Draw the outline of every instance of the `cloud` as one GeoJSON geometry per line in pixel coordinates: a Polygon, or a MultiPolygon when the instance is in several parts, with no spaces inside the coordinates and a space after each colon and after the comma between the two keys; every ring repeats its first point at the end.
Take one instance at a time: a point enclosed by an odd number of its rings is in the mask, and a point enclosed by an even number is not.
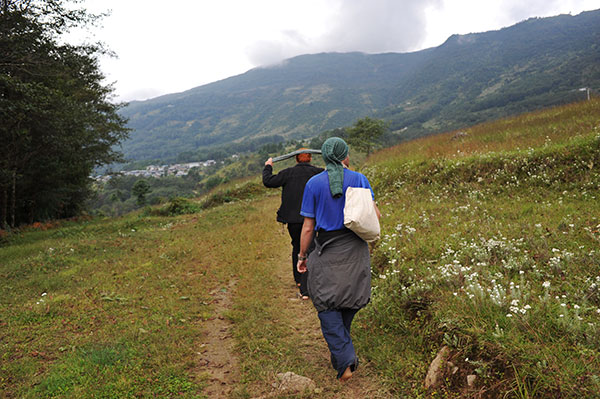
{"type": "Polygon", "coordinates": [[[339,16],[334,23],[331,31],[322,37],[320,45],[326,51],[360,51],[369,53],[394,52],[405,52],[418,48],[425,38],[426,32],[426,17],[425,10],[429,7],[436,7],[442,4],[442,0],[408,0],[404,1],[390,0],[371,0],[367,2],[348,0],[340,1],[339,16]]]}
{"type": "Polygon", "coordinates": [[[270,40],[262,40],[254,43],[246,49],[246,53],[250,61],[253,65],[264,66],[276,64],[287,58],[304,53],[312,52],[307,38],[303,36],[300,32],[292,30],[281,31],[279,38],[270,40]]]}
{"type": "Polygon", "coordinates": [[[274,39],[257,41],[246,49],[247,56],[254,65],[270,65],[299,54],[326,52],[344,52],[357,51],[369,53],[396,52],[404,52],[417,49],[424,42],[426,34],[426,8],[442,6],[443,0],[372,0],[368,1],[342,0],[329,2],[335,6],[324,32],[315,37],[309,37],[296,30],[283,31],[274,39]]]}
{"type": "Polygon", "coordinates": [[[83,0],[93,13],[113,9],[114,13],[103,21],[104,28],[91,28],[91,40],[102,40],[120,56],[119,60],[102,58],[102,69],[108,77],[107,82],[114,82],[121,100],[140,99],[183,90],[245,72],[253,67],[272,65],[301,54],[358,51],[369,53],[413,51],[442,44],[450,35],[499,29],[534,16],[543,17],[571,12],[575,15],[582,11],[600,8],[599,0],[288,0],[235,0],[203,1],[175,0],[168,8],[160,0],[83,0]]]}

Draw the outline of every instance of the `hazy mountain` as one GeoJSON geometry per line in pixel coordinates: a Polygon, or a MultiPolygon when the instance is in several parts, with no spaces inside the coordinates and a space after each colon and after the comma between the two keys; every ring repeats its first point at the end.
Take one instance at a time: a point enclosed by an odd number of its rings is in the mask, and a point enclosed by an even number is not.
{"type": "Polygon", "coordinates": [[[131,137],[123,146],[126,156],[131,159],[173,159],[182,152],[190,154],[202,149],[229,146],[231,150],[249,148],[266,142],[312,137],[326,130],[350,125],[359,118],[372,116],[389,121],[392,129],[400,132],[404,139],[438,131],[470,125],[477,122],[547,106],[585,98],[585,94],[577,89],[584,87],[600,89],[600,10],[581,13],[576,16],[564,15],[548,18],[534,18],[497,31],[464,35],[452,35],[442,46],[411,53],[364,54],[360,53],[327,53],[294,57],[276,66],[253,69],[243,74],[185,91],[141,102],[133,102],[121,112],[130,119],[131,137]]]}

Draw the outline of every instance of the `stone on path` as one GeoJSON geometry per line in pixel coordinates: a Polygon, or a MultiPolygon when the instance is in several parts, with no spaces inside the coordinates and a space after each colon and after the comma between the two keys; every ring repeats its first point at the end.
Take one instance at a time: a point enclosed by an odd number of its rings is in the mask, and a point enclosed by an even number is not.
{"type": "Polygon", "coordinates": [[[309,378],[292,373],[294,372],[278,373],[277,376],[280,382],[275,384],[279,391],[302,392],[306,390],[313,391],[316,389],[316,385],[314,381],[309,378]]]}

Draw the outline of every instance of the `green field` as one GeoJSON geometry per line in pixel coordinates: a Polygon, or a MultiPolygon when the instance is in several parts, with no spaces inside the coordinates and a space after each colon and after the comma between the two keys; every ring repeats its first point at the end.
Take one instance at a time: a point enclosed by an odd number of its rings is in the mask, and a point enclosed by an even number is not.
{"type": "Polygon", "coordinates": [[[217,314],[216,292],[226,293],[233,301],[224,318],[231,324],[236,362],[227,397],[362,397],[366,397],[581,398],[600,397],[600,101],[592,100],[477,126],[405,143],[372,155],[360,169],[371,180],[382,214],[382,238],[373,248],[373,295],[371,304],[358,315],[352,331],[363,367],[356,374],[355,387],[339,388],[327,363],[327,352],[319,338],[314,309],[290,301],[289,238],[274,221],[279,192],[262,189],[258,178],[194,202],[178,203],[113,219],[101,218],[32,226],[0,236],[0,398],[83,398],[210,397],[211,376],[197,357],[217,314]],[[290,370],[316,380],[318,393],[272,393],[273,375],[290,370]],[[443,345],[449,349],[442,370],[443,383],[433,391],[425,391],[424,380],[430,364],[443,345]],[[296,319],[298,309],[303,309],[302,325],[296,319]],[[475,375],[475,382],[469,387],[466,377],[475,375]]]}

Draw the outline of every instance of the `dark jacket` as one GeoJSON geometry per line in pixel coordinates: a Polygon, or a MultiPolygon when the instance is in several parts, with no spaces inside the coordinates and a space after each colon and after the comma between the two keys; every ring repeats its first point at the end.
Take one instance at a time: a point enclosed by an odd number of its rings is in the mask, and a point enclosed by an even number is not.
{"type": "Polygon", "coordinates": [[[349,230],[321,243],[316,239],[316,249],[310,253],[307,263],[308,271],[308,293],[317,311],[347,309],[360,309],[369,303],[371,294],[371,281],[370,258],[368,244],[354,233],[349,230]]]}
{"type": "Polygon", "coordinates": [[[304,188],[308,180],[313,176],[323,171],[323,168],[316,167],[308,163],[297,163],[295,166],[281,170],[278,174],[273,175],[273,170],[271,165],[266,165],[263,170],[263,183],[266,187],[271,188],[283,187],[281,199],[281,205],[277,213],[277,221],[284,223],[302,223],[304,219],[300,214],[304,188]]]}

